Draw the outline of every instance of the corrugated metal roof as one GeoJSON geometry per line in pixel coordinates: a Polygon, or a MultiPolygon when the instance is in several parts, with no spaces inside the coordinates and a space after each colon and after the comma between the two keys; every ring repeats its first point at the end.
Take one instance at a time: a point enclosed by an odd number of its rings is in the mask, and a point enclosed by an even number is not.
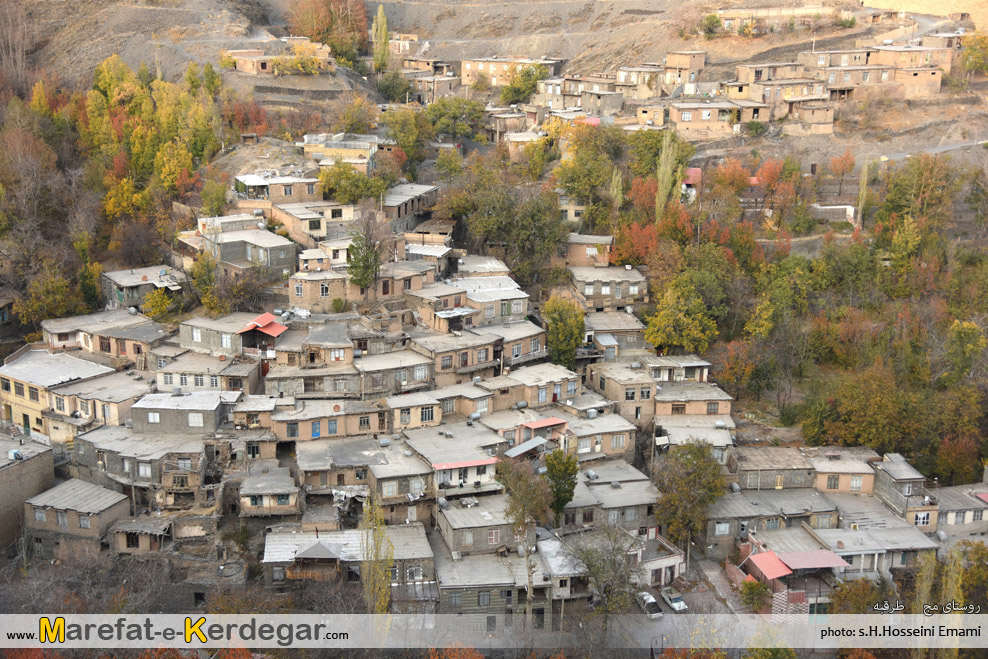
{"type": "Polygon", "coordinates": [[[792,574],[792,571],[772,550],[752,555],[747,559],[757,567],[760,572],[769,580],[777,579],[792,574]]]}
{"type": "Polygon", "coordinates": [[[786,565],[793,570],[802,569],[819,569],[841,567],[849,567],[849,564],[843,559],[832,551],[822,549],[813,551],[791,552],[783,553],[778,555],[779,559],[786,565]]]}
{"type": "Polygon", "coordinates": [[[77,479],[71,479],[30,499],[25,503],[37,507],[48,507],[60,510],[71,510],[86,514],[97,514],[126,499],[126,495],[77,479]]]}

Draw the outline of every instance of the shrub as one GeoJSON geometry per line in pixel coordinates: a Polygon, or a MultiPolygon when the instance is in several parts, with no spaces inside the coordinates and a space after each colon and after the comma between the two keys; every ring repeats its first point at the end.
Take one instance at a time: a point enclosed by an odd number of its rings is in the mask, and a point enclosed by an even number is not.
{"type": "Polygon", "coordinates": [[[722,22],[718,16],[714,14],[708,14],[703,20],[701,24],[701,31],[708,39],[713,38],[722,26],[722,22]]]}
{"type": "Polygon", "coordinates": [[[234,69],[236,65],[234,58],[226,54],[222,54],[219,58],[218,65],[223,69],[234,69]]]}
{"type": "Polygon", "coordinates": [[[755,137],[761,136],[767,132],[767,126],[763,123],[756,120],[752,120],[747,123],[746,127],[749,134],[755,137]]]}
{"type": "Polygon", "coordinates": [[[343,299],[339,298],[334,298],[331,304],[332,311],[335,313],[341,313],[345,312],[347,307],[346,303],[343,299]]]}

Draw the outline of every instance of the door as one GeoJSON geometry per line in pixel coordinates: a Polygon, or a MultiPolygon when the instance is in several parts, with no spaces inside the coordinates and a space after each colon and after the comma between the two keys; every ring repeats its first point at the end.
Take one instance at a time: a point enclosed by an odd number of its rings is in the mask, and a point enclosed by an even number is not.
{"type": "Polygon", "coordinates": [[[409,506],[407,513],[407,521],[412,522],[417,521],[417,506],[409,506]]]}
{"type": "Polygon", "coordinates": [[[30,417],[26,414],[22,414],[22,425],[24,429],[25,433],[30,433],[30,417]]]}

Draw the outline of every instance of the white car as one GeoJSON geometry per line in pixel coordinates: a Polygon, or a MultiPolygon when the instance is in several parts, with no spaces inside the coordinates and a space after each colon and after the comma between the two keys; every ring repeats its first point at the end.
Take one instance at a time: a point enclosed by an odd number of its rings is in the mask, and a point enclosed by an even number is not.
{"type": "Polygon", "coordinates": [[[636,601],[645,614],[650,619],[662,618],[662,610],[655,598],[650,593],[644,592],[639,592],[636,596],[636,601]]]}
{"type": "Polygon", "coordinates": [[[680,593],[672,587],[667,586],[660,589],[660,594],[663,601],[676,613],[682,613],[687,611],[688,607],[684,601],[683,601],[680,593]]]}

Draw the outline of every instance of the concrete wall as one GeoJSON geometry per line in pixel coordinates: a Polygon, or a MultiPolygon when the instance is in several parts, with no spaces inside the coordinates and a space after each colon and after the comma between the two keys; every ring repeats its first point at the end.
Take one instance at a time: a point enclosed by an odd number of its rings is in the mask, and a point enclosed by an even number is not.
{"type": "Polygon", "coordinates": [[[0,469],[0,548],[6,547],[14,543],[22,533],[22,520],[24,501],[54,486],[54,473],[53,454],[50,449],[39,454],[21,461],[14,462],[0,469]]]}

